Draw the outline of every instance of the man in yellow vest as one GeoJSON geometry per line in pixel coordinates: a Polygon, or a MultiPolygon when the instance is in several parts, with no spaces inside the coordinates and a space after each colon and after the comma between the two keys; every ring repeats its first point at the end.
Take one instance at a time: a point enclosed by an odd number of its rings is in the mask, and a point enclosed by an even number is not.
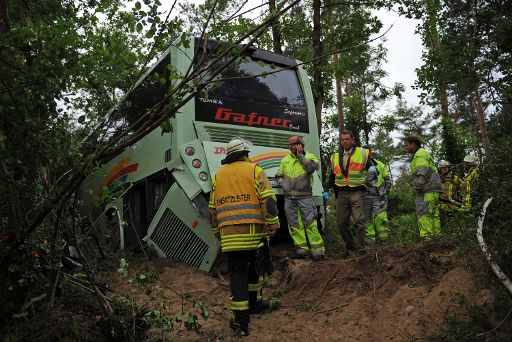
{"type": "Polygon", "coordinates": [[[368,149],[371,155],[370,158],[377,170],[378,175],[375,175],[371,172],[368,173],[366,182],[367,188],[365,195],[364,211],[366,223],[366,234],[367,242],[371,244],[384,245],[388,239],[387,197],[392,185],[389,171],[387,166],[379,160],[375,159],[370,147],[371,146],[364,146],[363,148],[368,149]]]}
{"type": "Polygon", "coordinates": [[[475,182],[478,176],[478,169],[477,164],[478,160],[476,156],[471,155],[467,155],[463,160],[464,169],[465,173],[465,177],[462,183],[461,187],[462,205],[462,209],[470,209],[473,203],[475,191],[475,182]]]}
{"type": "Polygon", "coordinates": [[[338,152],[333,154],[330,159],[330,173],[323,190],[328,191],[332,188],[337,198],[337,223],[340,233],[346,244],[347,254],[352,253],[360,255],[365,253],[365,244],[364,195],[366,188],[366,177],[368,170],[376,174],[377,172],[369,157],[369,151],[360,147],[355,146],[353,132],[344,129],[340,134],[340,142],[342,149],[338,152]],[[350,219],[351,213],[354,221],[354,232],[350,227],[350,219]]]}
{"type": "Polygon", "coordinates": [[[255,263],[257,249],[263,245],[262,240],[275,235],[279,225],[276,197],[269,181],[262,168],[251,162],[248,155],[252,146],[247,140],[237,137],[231,140],[226,146],[227,156],[221,163],[225,165],[218,170],[212,183],[209,206],[212,222],[212,229],[216,237],[220,239],[222,253],[226,253],[230,272],[231,308],[235,317],[230,323],[230,327],[238,334],[247,336],[249,332],[250,313],[263,313],[270,309],[269,301],[262,301],[263,277],[258,274],[255,263]]]}
{"type": "Polygon", "coordinates": [[[441,160],[438,164],[438,171],[442,184],[442,188],[443,192],[440,196],[440,212],[441,226],[443,227],[445,224],[446,218],[453,215],[454,210],[457,210],[461,205],[459,198],[458,199],[459,188],[462,182],[460,178],[456,175],[452,173],[450,169],[451,163],[445,160],[441,160]]]}
{"type": "Polygon", "coordinates": [[[302,258],[307,257],[310,253],[314,260],[318,261],[323,259],[325,250],[323,240],[317,228],[317,209],[313,201],[312,193],[313,179],[313,173],[320,169],[320,164],[316,156],[310,153],[306,153],[304,149],[305,145],[304,141],[300,136],[292,135],[287,142],[291,153],[282,159],[276,178],[283,191],[285,198],[285,202],[284,206],[290,234],[294,242],[297,257],[302,258]]]}
{"type": "Polygon", "coordinates": [[[411,184],[413,190],[415,194],[416,214],[418,222],[419,236],[425,239],[430,239],[440,234],[439,199],[439,195],[442,191],[441,181],[437,172],[437,169],[431,156],[426,150],[421,147],[421,141],[416,136],[410,136],[405,138],[405,148],[407,152],[413,155],[410,167],[410,172],[412,177],[411,184]]]}

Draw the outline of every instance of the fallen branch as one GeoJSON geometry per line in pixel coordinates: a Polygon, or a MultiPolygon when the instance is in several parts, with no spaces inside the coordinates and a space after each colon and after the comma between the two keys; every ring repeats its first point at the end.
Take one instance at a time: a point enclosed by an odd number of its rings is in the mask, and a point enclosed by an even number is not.
{"type": "Polygon", "coordinates": [[[478,220],[477,229],[477,238],[481,249],[492,269],[500,281],[506,288],[510,295],[512,295],[512,283],[508,277],[504,274],[499,266],[493,261],[490,253],[484,240],[482,231],[485,217],[487,209],[491,202],[492,202],[493,198],[487,199],[482,209],[481,214],[478,220]]]}
{"type": "Polygon", "coordinates": [[[511,308],[503,320],[494,328],[490,330],[477,334],[477,337],[480,337],[491,332],[493,332],[497,330],[507,319],[512,312],[512,310],[511,308]]]}

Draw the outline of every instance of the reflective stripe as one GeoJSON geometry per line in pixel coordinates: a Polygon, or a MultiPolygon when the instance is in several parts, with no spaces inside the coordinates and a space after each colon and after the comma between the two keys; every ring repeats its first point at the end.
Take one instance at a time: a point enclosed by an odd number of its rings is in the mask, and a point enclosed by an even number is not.
{"type": "Polygon", "coordinates": [[[248,284],[248,287],[249,291],[258,291],[262,289],[263,287],[263,282],[261,278],[260,281],[258,283],[254,284],[248,284]]]}
{"type": "Polygon", "coordinates": [[[272,190],[266,190],[262,192],[258,191],[258,195],[260,199],[261,199],[272,196],[274,195],[274,191],[272,190]]]}
{"type": "Polygon", "coordinates": [[[265,233],[254,233],[252,234],[245,234],[227,235],[223,235],[221,239],[221,248],[223,252],[242,250],[256,250],[259,246],[261,244],[261,240],[265,233]]]}
{"type": "Polygon", "coordinates": [[[242,209],[260,209],[260,206],[255,204],[239,204],[241,205],[236,205],[228,206],[221,208],[217,210],[217,213],[221,213],[227,211],[232,211],[242,209]]]}
{"type": "Polygon", "coordinates": [[[312,250],[315,249],[324,248],[323,242],[322,244],[311,244],[310,246],[312,250]]]}
{"type": "Polygon", "coordinates": [[[248,310],[249,308],[249,301],[241,301],[239,302],[231,300],[230,305],[231,303],[231,309],[235,311],[248,310]]]}
{"type": "Polygon", "coordinates": [[[228,221],[241,220],[251,220],[249,219],[258,220],[264,220],[264,219],[263,215],[259,214],[241,214],[237,215],[233,215],[227,216],[221,218],[217,218],[219,223],[223,223],[228,221]]]}

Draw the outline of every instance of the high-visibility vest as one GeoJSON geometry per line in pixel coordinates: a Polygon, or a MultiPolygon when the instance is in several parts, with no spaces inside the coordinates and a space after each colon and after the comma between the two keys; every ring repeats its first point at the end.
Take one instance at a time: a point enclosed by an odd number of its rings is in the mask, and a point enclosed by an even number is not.
{"type": "Polygon", "coordinates": [[[341,165],[343,161],[342,155],[340,164],[340,154],[336,153],[331,156],[331,163],[335,177],[335,185],[338,187],[359,187],[363,186],[366,187],[365,183],[366,173],[367,173],[366,168],[367,161],[369,157],[369,151],[360,147],[356,147],[349,159],[347,170],[347,177],[343,174],[341,165]]]}
{"type": "Polygon", "coordinates": [[[219,227],[242,224],[264,224],[265,220],[260,205],[256,190],[255,173],[256,164],[248,161],[238,161],[220,168],[216,175],[215,180],[216,184],[215,189],[215,201],[218,224],[219,227]]]}

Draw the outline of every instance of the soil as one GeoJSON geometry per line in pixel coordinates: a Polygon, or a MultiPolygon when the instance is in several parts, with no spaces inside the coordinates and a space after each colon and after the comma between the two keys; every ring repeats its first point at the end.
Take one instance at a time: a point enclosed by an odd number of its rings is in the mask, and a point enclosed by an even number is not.
{"type": "MultiPolygon", "coordinates": [[[[454,247],[437,243],[426,243],[400,249],[392,248],[370,249],[366,255],[342,259],[333,255],[322,261],[292,259],[290,248],[286,246],[277,246],[273,249],[276,272],[265,281],[264,298],[273,297],[280,306],[272,312],[251,316],[250,336],[243,338],[247,341],[289,341],[296,340],[319,341],[406,341],[427,339],[447,327],[447,317],[468,320],[468,307],[492,304],[495,299],[494,292],[481,286],[468,265],[474,264],[468,255],[456,257],[454,247]]],[[[148,261],[130,262],[129,270],[135,274],[147,268],[148,262],[156,277],[144,287],[127,281],[120,273],[112,272],[110,284],[115,291],[113,296],[126,295],[148,308],[165,302],[164,312],[171,317],[182,311],[195,313],[201,328],[197,331],[188,330],[182,325],[176,325],[174,332],[165,332],[155,329],[148,333],[162,340],[225,341],[240,340],[228,326],[231,313],[229,306],[229,274],[222,274],[223,265],[217,265],[209,274],[166,259],[157,259],[148,261]],[[204,320],[197,309],[192,308],[193,301],[201,300],[208,308],[209,318],[204,320]],[[148,302],[147,287],[159,298],[148,302]]]]}

